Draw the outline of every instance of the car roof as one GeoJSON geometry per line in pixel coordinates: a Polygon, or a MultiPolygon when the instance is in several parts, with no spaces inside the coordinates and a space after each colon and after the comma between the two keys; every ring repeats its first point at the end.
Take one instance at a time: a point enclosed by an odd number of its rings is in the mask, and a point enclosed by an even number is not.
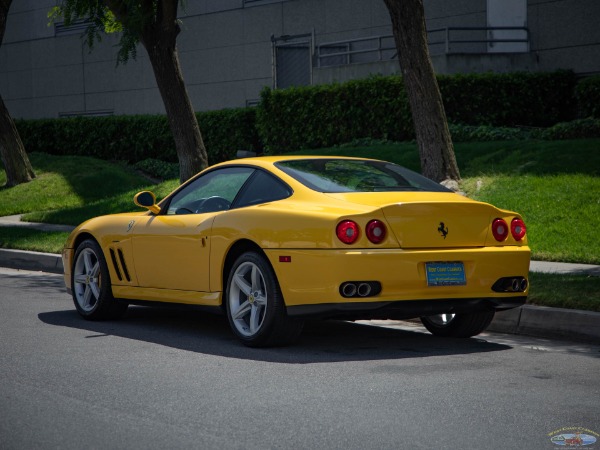
{"type": "Polygon", "coordinates": [[[273,165],[278,162],[299,160],[316,159],[338,159],[372,161],[378,161],[378,160],[369,158],[353,157],[331,155],[327,156],[323,155],[271,155],[267,156],[256,156],[231,160],[220,163],[209,168],[227,165],[249,164],[271,169],[273,165]]]}

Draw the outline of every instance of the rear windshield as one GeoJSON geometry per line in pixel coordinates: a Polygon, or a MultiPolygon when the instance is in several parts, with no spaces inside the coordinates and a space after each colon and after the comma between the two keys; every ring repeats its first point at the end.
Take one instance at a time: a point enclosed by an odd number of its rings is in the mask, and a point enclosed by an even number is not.
{"type": "Polygon", "coordinates": [[[439,192],[451,192],[449,189],[417,173],[398,165],[388,162],[369,160],[332,159],[309,159],[282,161],[275,164],[279,169],[291,176],[309,188],[323,193],[362,192],[418,191],[439,192]]]}

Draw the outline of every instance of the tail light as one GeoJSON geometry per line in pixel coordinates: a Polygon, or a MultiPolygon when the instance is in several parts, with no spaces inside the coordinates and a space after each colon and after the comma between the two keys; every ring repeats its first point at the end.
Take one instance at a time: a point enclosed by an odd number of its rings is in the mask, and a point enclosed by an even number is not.
{"type": "Polygon", "coordinates": [[[497,218],[492,222],[492,232],[494,237],[498,242],[502,242],[507,238],[508,234],[508,225],[503,219],[497,218]]]}
{"type": "Polygon", "coordinates": [[[366,227],[366,233],[367,237],[372,243],[377,244],[381,243],[385,239],[386,235],[386,228],[385,224],[381,221],[377,220],[371,220],[366,227]]]}
{"type": "Polygon", "coordinates": [[[519,241],[523,239],[526,233],[526,228],[525,224],[523,220],[519,218],[516,218],[512,220],[511,225],[511,233],[515,240],[519,241]]]}
{"type": "Polygon", "coordinates": [[[346,244],[352,244],[358,240],[360,231],[357,223],[353,221],[349,220],[344,220],[337,225],[336,230],[336,235],[340,241],[346,244]]]}

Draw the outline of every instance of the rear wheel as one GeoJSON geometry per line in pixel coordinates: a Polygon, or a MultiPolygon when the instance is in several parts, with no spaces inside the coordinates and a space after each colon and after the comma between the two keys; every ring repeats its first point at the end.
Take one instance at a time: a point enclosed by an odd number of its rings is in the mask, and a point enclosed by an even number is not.
{"type": "Polygon", "coordinates": [[[102,250],[96,241],[89,239],[84,241],[77,247],[72,270],[72,293],[75,306],[80,315],[89,320],[100,320],[119,318],[126,312],[128,305],[125,301],[115,299],[112,294],[110,278],[107,265],[102,250]]]}
{"type": "Polygon", "coordinates": [[[269,263],[264,256],[255,252],[248,252],[241,255],[232,266],[227,282],[225,296],[227,315],[234,334],[246,345],[253,347],[275,346],[289,344],[295,341],[300,335],[303,325],[303,320],[289,318],[285,309],[284,300],[275,275],[269,263]]]}
{"type": "Polygon", "coordinates": [[[457,337],[466,338],[478,335],[488,327],[494,316],[494,311],[483,311],[479,312],[458,314],[444,314],[421,317],[421,320],[426,329],[436,336],[449,337],[457,337]]]}

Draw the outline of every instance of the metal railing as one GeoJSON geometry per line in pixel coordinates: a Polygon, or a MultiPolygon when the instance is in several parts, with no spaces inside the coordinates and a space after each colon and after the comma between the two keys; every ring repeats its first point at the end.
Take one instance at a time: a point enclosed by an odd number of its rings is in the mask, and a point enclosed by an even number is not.
{"type": "MultiPolygon", "coordinates": [[[[503,44],[520,44],[511,49],[505,51],[509,53],[519,53],[529,51],[530,34],[528,28],[524,27],[444,27],[428,30],[428,43],[432,54],[436,54],[435,50],[436,46],[442,46],[442,53],[448,54],[457,53],[485,53],[493,51],[493,47],[503,44]],[[521,33],[524,37],[513,37],[521,33]]],[[[315,55],[316,67],[320,68],[364,62],[376,62],[394,59],[397,55],[393,35],[382,35],[348,40],[329,42],[315,45],[315,55]]]]}
{"type": "Polygon", "coordinates": [[[396,50],[393,35],[385,35],[324,43],[315,46],[316,67],[321,67],[351,64],[357,62],[368,62],[392,59],[396,56],[396,50]],[[360,57],[366,55],[370,56],[360,58],[360,57]]]}
{"type": "Polygon", "coordinates": [[[530,50],[529,49],[530,36],[528,28],[524,27],[445,27],[441,28],[433,29],[428,30],[428,43],[430,47],[437,45],[443,45],[444,53],[448,54],[455,53],[479,53],[482,47],[486,49],[491,48],[500,44],[516,44],[521,43],[526,50],[512,51],[516,53],[530,50]],[[442,39],[434,40],[433,36],[437,34],[442,34],[442,39]],[[486,44],[482,46],[467,47],[466,44],[486,44]],[[522,34],[525,37],[519,38],[515,38],[510,35],[522,34]],[[483,37],[469,37],[474,35],[483,37]],[[454,48],[458,46],[458,51],[454,48]]]}

